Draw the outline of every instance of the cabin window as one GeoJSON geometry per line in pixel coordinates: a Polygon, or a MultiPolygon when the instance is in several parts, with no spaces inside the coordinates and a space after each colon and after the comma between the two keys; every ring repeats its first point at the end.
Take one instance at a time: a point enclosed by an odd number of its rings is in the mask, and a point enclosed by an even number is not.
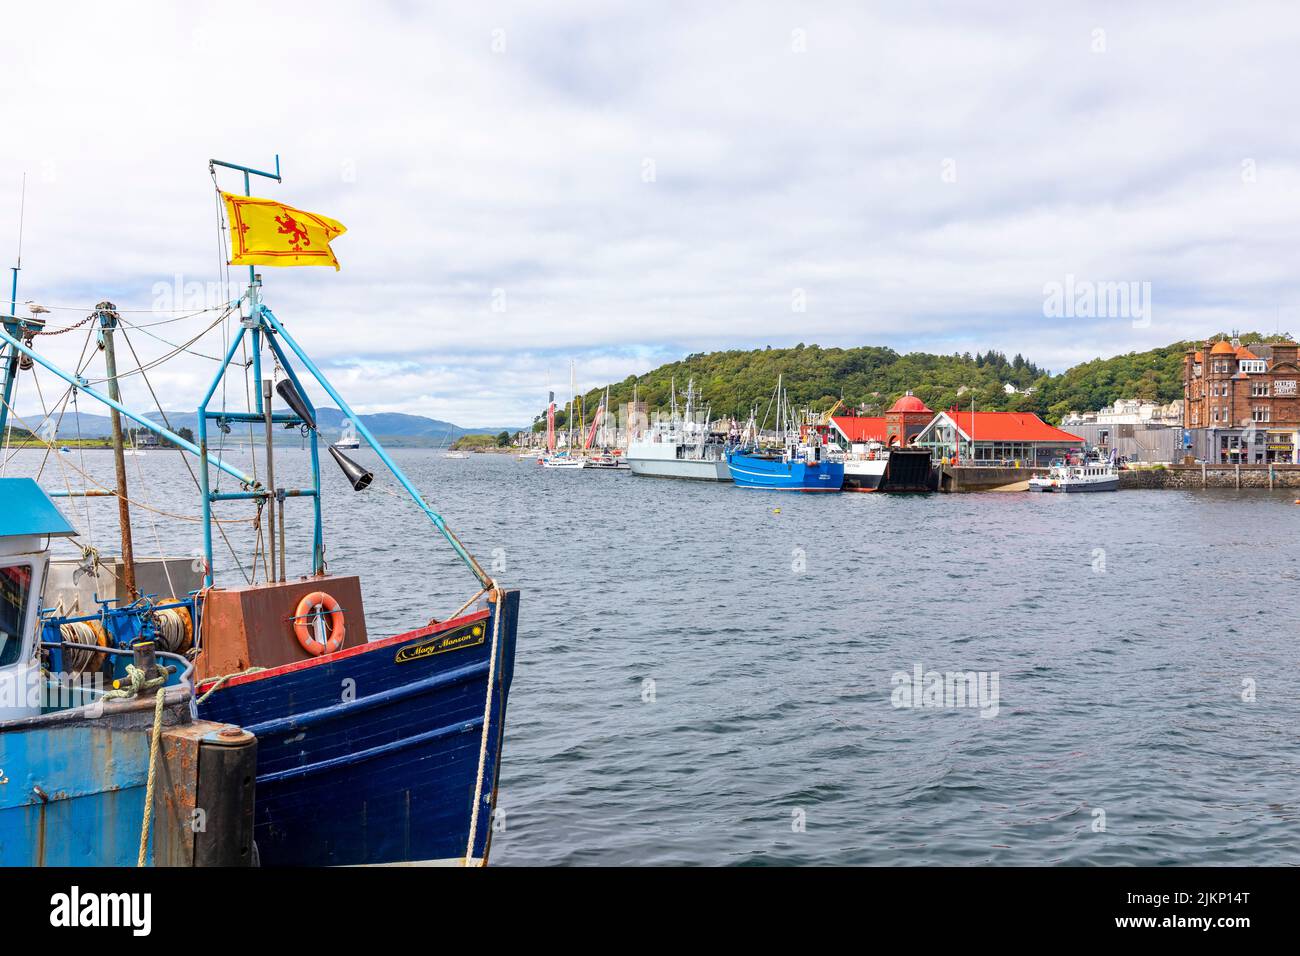
{"type": "Polygon", "coordinates": [[[0,568],[0,666],[8,666],[18,662],[22,651],[24,626],[32,578],[32,569],[29,564],[0,568]]]}

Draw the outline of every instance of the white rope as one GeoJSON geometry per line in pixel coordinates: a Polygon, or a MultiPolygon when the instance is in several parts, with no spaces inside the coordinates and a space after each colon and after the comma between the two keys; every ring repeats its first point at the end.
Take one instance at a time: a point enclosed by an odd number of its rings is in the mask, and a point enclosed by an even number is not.
{"type": "MultiPolygon", "coordinates": [[[[469,866],[473,856],[473,850],[477,834],[479,811],[482,794],[486,758],[488,746],[500,628],[503,615],[505,596],[496,579],[492,579],[492,589],[496,596],[495,607],[495,615],[488,673],[483,726],[468,841],[463,866],[469,866]]],[[[480,866],[486,865],[486,852],[484,858],[479,861],[480,866]]]]}

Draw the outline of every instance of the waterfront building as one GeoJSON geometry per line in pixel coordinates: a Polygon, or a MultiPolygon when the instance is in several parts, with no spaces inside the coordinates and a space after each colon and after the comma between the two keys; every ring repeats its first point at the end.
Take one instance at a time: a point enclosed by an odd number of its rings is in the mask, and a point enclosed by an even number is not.
{"type": "Polygon", "coordinates": [[[1069,411],[1061,421],[1062,428],[1090,424],[1103,425],[1152,425],[1182,428],[1185,403],[1181,399],[1165,404],[1143,399],[1118,399],[1113,404],[1094,412],[1069,411]]]}
{"type": "Polygon", "coordinates": [[[831,438],[838,438],[840,444],[847,450],[854,454],[865,454],[869,445],[875,443],[884,445],[886,441],[886,428],[884,416],[862,416],[851,414],[831,417],[831,438]]]}
{"type": "Polygon", "coordinates": [[[955,455],[962,463],[991,466],[1047,467],[1052,461],[1082,454],[1085,443],[1083,437],[1049,425],[1033,413],[1015,412],[970,412],[952,408],[936,415],[915,438],[914,444],[929,448],[936,459],[952,459],[955,455]]]}
{"type": "Polygon", "coordinates": [[[900,397],[885,414],[885,445],[907,447],[920,434],[934,417],[934,412],[921,400],[908,391],[904,396],[900,397]]]}
{"type": "Polygon", "coordinates": [[[852,414],[832,417],[830,423],[839,443],[854,454],[864,453],[869,443],[877,443],[889,447],[907,447],[934,417],[934,412],[909,391],[893,404],[883,416],[863,416],[852,414]]]}
{"type": "Polygon", "coordinates": [[[1071,411],[1062,420],[1061,426],[1082,437],[1088,445],[1096,447],[1104,457],[1113,456],[1135,462],[1172,463],[1181,460],[1184,455],[1183,404],[1181,399],[1165,404],[1143,399],[1120,399],[1098,411],[1083,412],[1071,411]]]}
{"type": "Polygon", "coordinates": [[[1295,342],[1281,341],[1243,346],[1237,337],[1207,343],[1200,349],[1187,350],[1183,369],[1185,445],[1189,454],[1212,463],[1246,464],[1295,463],[1300,460],[1300,362],[1297,354],[1300,347],[1295,342]]]}

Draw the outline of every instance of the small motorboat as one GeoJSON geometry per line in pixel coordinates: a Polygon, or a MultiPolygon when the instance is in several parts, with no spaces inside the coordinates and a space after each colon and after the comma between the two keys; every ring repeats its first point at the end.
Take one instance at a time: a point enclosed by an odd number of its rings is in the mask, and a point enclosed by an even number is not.
{"type": "Polygon", "coordinates": [[[1032,476],[1028,482],[1028,490],[1032,492],[1065,493],[1119,491],[1119,470],[1113,462],[1102,460],[1088,460],[1079,465],[1060,461],[1053,463],[1046,474],[1032,476]]]}

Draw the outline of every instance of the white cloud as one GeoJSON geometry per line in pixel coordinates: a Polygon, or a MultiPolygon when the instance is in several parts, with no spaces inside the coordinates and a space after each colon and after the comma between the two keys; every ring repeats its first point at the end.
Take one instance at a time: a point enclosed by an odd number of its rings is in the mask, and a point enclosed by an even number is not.
{"type": "MultiPolygon", "coordinates": [[[[350,229],[336,244],[344,271],[265,269],[267,301],[363,410],[412,411],[471,425],[523,424],[542,403],[548,380],[567,393],[568,357],[577,356],[585,388],[696,350],[801,342],[954,350],[999,348],[1054,367],[1236,327],[1299,331],[1292,222],[1300,176],[1290,112],[1300,15],[1285,4],[1044,9],[1032,4],[865,12],[855,6],[739,5],[610,11],[598,4],[461,5],[222,5],[25,7],[12,11],[0,100],[10,133],[0,144],[0,244],[12,241],[21,171],[29,173],[21,298],[84,308],[107,296],[123,308],[149,308],[156,281],[212,281],[218,272],[208,157],[268,166],[281,153],[286,181],[254,189],[340,218],[350,229]],[[1155,309],[1149,329],[1111,318],[1067,323],[1042,317],[1043,285],[1065,277],[1151,282],[1155,309]],[[791,312],[792,290],[805,290],[807,312],[791,312]],[[492,311],[496,289],[505,290],[506,312],[492,311]]],[[[189,358],[168,368],[166,405],[193,406],[213,363],[189,358]]],[[[76,333],[41,342],[54,359],[73,364],[76,333]]],[[[198,332],[198,319],[153,330],[178,339],[198,332]]],[[[166,347],[136,335],[150,357],[166,347]]],[[[128,399],[147,401],[137,382],[128,383],[128,399]]]]}

